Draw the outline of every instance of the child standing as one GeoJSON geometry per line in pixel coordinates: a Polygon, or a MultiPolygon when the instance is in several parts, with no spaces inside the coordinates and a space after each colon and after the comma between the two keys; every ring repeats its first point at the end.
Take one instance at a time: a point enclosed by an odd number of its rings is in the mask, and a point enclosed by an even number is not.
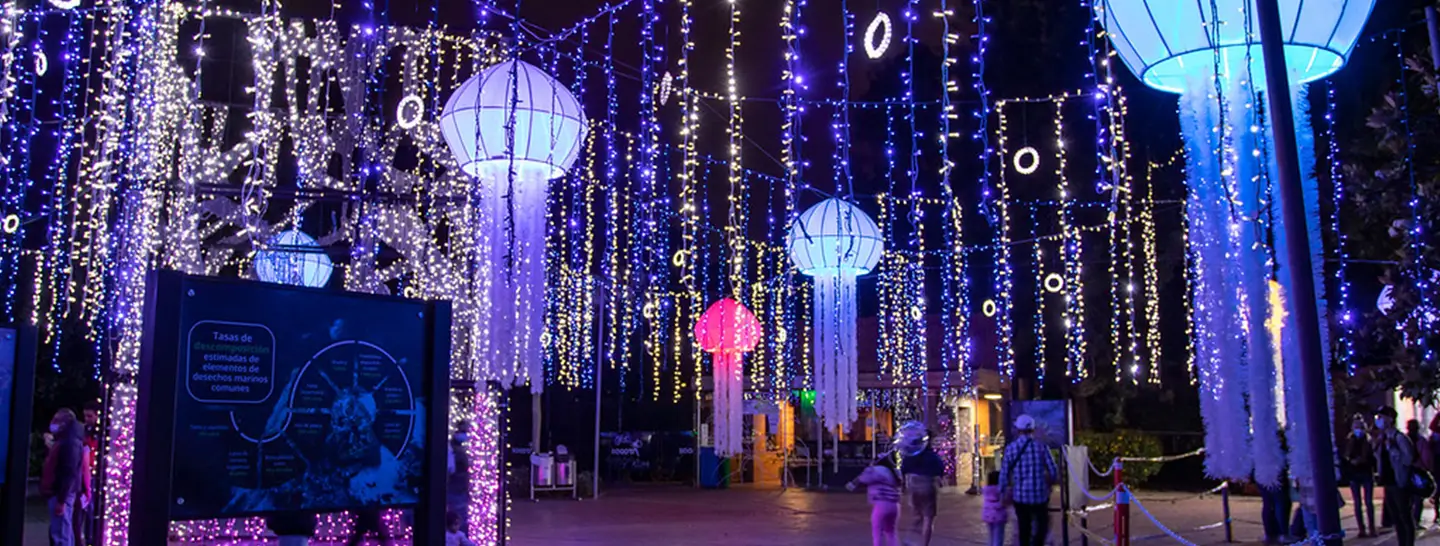
{"type": "Polygon", "coordinates": [[[893,458],[887,455],[878,459],[863,471],[861,475],[847,485],[847,489],[854,490],[858,484],[867,486],[867,497],[872,506],[872,538],[874,546],[899,546],[897,530],[900,510],[899,506],[901,495],[901,475],[893,458]]]}
{"type": "Polygon", "coordinates": [[[982,521],[987,525],[990,539],[989,546],[1003,546],[1005,530],[1008,517],[1008,507],[999,484],[1000,476],[999,471],[991,471],[987,477],[987,484],[982,491],[983,498],[982,521]]]}

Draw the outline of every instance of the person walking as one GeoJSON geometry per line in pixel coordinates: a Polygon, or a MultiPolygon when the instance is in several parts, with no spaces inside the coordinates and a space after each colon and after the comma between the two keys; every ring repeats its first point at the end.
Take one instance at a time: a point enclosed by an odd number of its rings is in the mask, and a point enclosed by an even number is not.
{"type": "Polygon", "coordinates": [[[1007,511],[1009,507],[999,486],[1000,476],[999,471],[990,471],[987,476],[986,486],[982,490],[983,501],[982,508],[982,522],[986,524],[989,534],[989,546],[1004,546],[1004,538],[1006,525],[1008,518],[1007,511]]]}
{"type": "Polygon", "coordinates": [[[95,484],[93,486],[95,463],[99,456],[102,430],[100,420],[102,405],[97,401],[89,401],[82,407],[82,422],[84,429],[83,445],[85,449],[84,458],[85,462],[82,482],[83,490],[74,512],[75,539],[77,546],[91,546],[95,544],[94,536],[95,524],[94,496],[95,484]]]}
{"type": "Polygon", "coordinates": [[[1384,492],[1384,507],[1390,513],[1396,536],[1398,546],[1414,546],[1416,538],[1416,523],[1413,518],[1412,501],[1408,488],[1412,475],[1412,467],[1417,461],[1415,449],[1410,440],[1398,430],[1396,421],[1398,414],[1394,408],[1384,407],[1376,411],[1375,425],[1380,434],[1376,456],[1378,468],[1377,479],[1384,492]]]}
{"type": "Polygon", "coordinates": [[[1345,440],[1343,455],[1344,466],[1352,495],[1356,519],[1360,538],[1378,536],[1373,498],[1374,494],[1376,458],[1374,450],[1369,438],[1367,422],[1362,415],[1357,414],[1353,417],[1351,434],[1345,440]]]}
{"type": "MultiPolygon", "coordinates": [[[[1427,442],[1432,459],[1430,470],[1432,477],[1440,473],[1436,471],[1440,468],[1440,450],[1440,414],[1438,414],[1430,421],[1429,428],[1431,433],[1427,442]]],[[[1440,487],[1437,487],[1435,495],[1431,499],[1432,506],[1434,507],[1434,515],[1436,524],[1440,526],[1440,487]]]]}
{"type": "Polygon", "coordinates": [[[1048,506],[1052,487],[1058,476],[1058,470],[1048,447],[1033,437],[1035,430],[1035,420],[1027,415],[1020,415],[1014,420],[1017,438],[1006,447],[1003,460],[1004,470],[1001,476],[1000,487],[1014,506],[1018,530],[1018,546],[1044,546],[1049,530],[1049,519],[1048,506]]]}
{"type": "Polygon", "coordinates": [[[900,512],[901,476],[895,457],[887,454],[877,459],[856,478],[847,484],[847,489],[853,490],[862,485],[867,486],[867,498],[872,506],[872,546],[899,546],[897,529],[900,512]]]}
{"type": "Polygon", "coordinates": [[[905,490],[915,518],[914,530],[922,546],[930,546],[938,502],[938,490],[945,473],[944,461],[929,445],[929,433],[921,423],[911,421],[903,426],[897,441],[897,447],[904,457],[901,467],[905,480],[905,490]]]}
{"type": "Polygon", "coordinates": [[[75,546],[74,525],[74,507],[81,491],[84,467],[83,426],[78,421],[73,411],[68,408],[62,408],[53,416],[50,426],[50,434],[53,439],[43,464],[40,488],[42,496],[46,498],[50,513],[49,538],[51,546],[75,546]]]}
{"type": "MultiPolygon", "coordinates": [[[[1429,448],[1428,439],[1423,435],[1419,420],[1411,419],[1406,422],[1406,436],[1414,447],[1417,459],[1415,463],[1418,467],[1429,471],[1432,467],[1433,458],[1429,448]]],[[[1414,521],[1418,529],[1421,527],[1425,498],[1421,496],[1412,494],[1410,499],[1414,521]]]]}

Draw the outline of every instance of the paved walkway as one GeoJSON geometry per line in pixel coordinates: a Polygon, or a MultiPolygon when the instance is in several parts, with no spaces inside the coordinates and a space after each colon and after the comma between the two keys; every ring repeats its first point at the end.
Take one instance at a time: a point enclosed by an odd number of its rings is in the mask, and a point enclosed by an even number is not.
{"type": "MultiPolygon", "coordinates": [[[[678,487],[641,487],[608,491],[598,500],[545,500],[537,503],[516,499],[512,506],[509,546],[672,546],[860,546],[869,544],[869,509],[862,494],[742,489],[707,491],[678,487]]],[[[1222,521],[1221,498],[1159,493],[1139,495],[1139,500],[1156,518],[1187,540],[1198,545],[1224,545],[1224,528],[1195,529],[1222,521]]],[[[985,527],[980,521],[980,500],[952,488],[943,490],[933,545],[988,545],[985,527]]],[[[1232,499],[1235,538],[1238,544],[1257,544],[1262,534],[1257,523],[1260,504],[1257,498],[1239,497],[1232,499]]],[[[1132,513],[1132,534],[1136,545],[1176,546],[1181,543],[1167,536],[1137,509],[1132,513]]],[[[46,546],[44,505],[30,503],[24,546],[46,546]]],[[[1099,537],[1110,537],[1113,514],[1108,508],[1091,513],[1091,528],[1099,537]]],[[[1378,539],[1352,539],[1346,543],[1364,546],[1395,544],[1391,536],[1378,539]]],[[[1440,532],[1433,532],[1420,543],[1440,546],[1440,532]]],[[[1344,525],[1353,532],[1353,514],[1347,506],[1344,525]]],[[[1071,544],[1080,544],[1079,532],[1071,532],[1071,544]]],[[[241,544],[234,541],[223,541],[227,545],[241,544]]],[[[1056,527],[1055,544],[1060,543],[1056,527]]]]}

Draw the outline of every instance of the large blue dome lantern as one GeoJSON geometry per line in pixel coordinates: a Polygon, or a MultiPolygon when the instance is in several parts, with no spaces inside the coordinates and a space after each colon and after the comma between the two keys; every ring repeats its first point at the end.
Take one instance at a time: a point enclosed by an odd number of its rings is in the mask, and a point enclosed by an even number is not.
{"type": "MultiPolygon", "coordinates": [[[[1095,0],[1095,9],[1119,57],[1141,81],[1151,88],[1180,95],[1179,111],[1187,161],[1187,219],[1196,370],[1202,391],[1201,410],[1206,432],[1206,471],[1210,476],[1277,484],[1284,466],[1304,482],[1312,476],[1304,410],[1299,400],[1299,343],[1293,328],[1285,327],[1285,297],[1292,294],[1285,230],[1307,228],[1268,222],[1267,207],[1284,208],[1283,195],[1267,180],[1276,167],[1267,149],[1274,141],[1269,120],[1260,118],[1267,88],[1255,0],[1095,0]],[[1287,422],[1288,454],[1281,448],[1278,437],[1281,417],[1287,422]]],[[[1307,231],[1318,306],[1325,309],[1319,194],[1314,166],[1315,152],[1305,85],[1343,69],[1377,0],[1277,0],[1302,174],[1303,204],[1313,228],[1307,231]]],[[[1328,346],[1328,331],[1321,320],[1321,346],[1328,346]]]]}
{"type": "Polygon", "coordinates": [[[876,267],[884,251],[883,233],[870,216],[853,204],[837,198],[829,198],[802,212],[790,228],[786,244],[793,262],[800,272],[813,278],[812,328],[813,332],[814,384],[817,414],[828,427],[838,426],[847,431],[857,418],[858,362],[856,277],[869,273],[876,267]]]}
{"type": "MultiPolygon", "coordinates": [[[[1100,0],[1097,5],[1104,26],[1119,56],[1137,77],[1152,88],[1174,93],[1184,93],[1189,81],[1198,76],[1205,77],[1215,70],[1217,51],[1224,76],[1244,68],[1247,47],[1251,48],[1249,73],[1258,79],[1264,76],[1258,29],[1254,24],[1254,0],[1187,1],[1183,0],[1100,0]]],[[[1323,78],[1343,68],[1377,0],[1278,0],[1291,84],[1299,85],[1323,78]]]]}

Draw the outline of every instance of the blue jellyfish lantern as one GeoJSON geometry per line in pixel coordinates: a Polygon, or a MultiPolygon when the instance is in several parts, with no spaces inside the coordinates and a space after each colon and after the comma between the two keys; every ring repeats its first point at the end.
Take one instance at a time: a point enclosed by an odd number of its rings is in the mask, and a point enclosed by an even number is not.
{"type": "Polygon", "coordinates": [[[832,197],[812,207],[799,216],[790,229],[787,244],[793,261],[800,272],[813,278],[813,338],[815,406],[817,413],[828,426],[840,426],[846,431],[858,416],[856,401],[857,395],[856,278],[872,271],[883,253],[883,238],[874,221],[856,206],[832,197]]]}
{"type": "MultiPolygon", "coordinates": [[[[1097,13],[1123,62],[1149,87],[1180,95],[1179,111],[1187,152],[1188,214],[1196,366],[1203,392],[1201,409],[1206,425],[1206,469],[1214,477],[1244,479],[1253,472],[1259,483],[1276,484],[1285,459],[1276,434],[1281,416],[1289,421],[1290,464],[1293,475],[1309,478],[1310,464],[1298,388],[1288,397],[1279,385],[1296,385],[1299,374],[1298,341],[1292,328],[1267,328],[1267,323],[1283,326],[1284,298],[1290,291],[1284,229],[1307,229],[1273,222],[1267,211],[1285,206],[1267,175],[1277,170],[1270,162],[1271,123],[1256,114],[1268,110],[1262,53],[1253,0],[1213,0],[1206,2],[1138,0],[1103,0],[1095,2],[1097,13]],[[1272,273],[1271,259],[1281,271],[1272,273]]],[[[1278,0],[1301,165],[1314,164],[1314,140],[1305,94],[1305,84],[1332,74],[1344,66],[1376,0],[1278,0]]],[[[1323,305],[1323,252],[1319,228],[1319,194],[1312,168],[1302,168],[1312,257],[1319,301],[1323,305]]],[[[1328,337],[1322,320],[1322,340],[1328,337]]]]}
{"type": "Polygon", "coordinates": [[[253,261],[255,274],[260,281],[316,288],[326,286],[333,272],[333,261],[311,236],[297,229],[291,229],[277,234],[269,240],[266,248],[258,251],[253,261]]]}
{"type": "MultiPolygon", "coordinates": [[[[543,391],[542,332],[544,328],[546,207],[549,180],[563,176],[576,162],[587,127],[581,104],[565,86],[541,69],[521,61],[507,61],[491,66],[463,83],[448,100],[438,123],[460,169],[479,181],[475,255],[483,270],[476,278],[479,310],[489,320],[473,320],[468,326],[489,346],[478,351],[490,377],[512,384],[529,382],[533,393],[543,391]]],[[[462,308],[457,315],[473,316],[462,308]]]]}

